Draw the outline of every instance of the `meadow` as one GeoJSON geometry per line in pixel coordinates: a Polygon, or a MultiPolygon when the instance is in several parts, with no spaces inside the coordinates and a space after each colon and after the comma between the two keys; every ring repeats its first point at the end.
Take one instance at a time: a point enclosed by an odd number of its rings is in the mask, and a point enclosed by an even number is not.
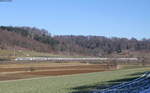
{"type": "Polygon", "coordinates": [[[143,72],[148,71],[150,71],[150,68],[148,67],[139,67],[141,68],[128,69],[123,69],[111,71],[97,72],[92,73],[68,75],[56,76],[52,76],[39,78],[27,79],[22,80],[6,81],[1,81],[0,84],[0,93],[84,93],[84,92],[86,93],[91,90],[96,88],[100,89],[119,83],[123,81],[131,80],[140,76],[143,72]]]}
{"type": "Polygon", "coordinates": [[[91,56],[86,56],[76,55],[72,56],[68,55],[60,54],[49,53],[39,52],[27,50],[16,50],[18,49],[14,50],[13,49],[9,50],[4,50],[6,49],[2,50],[0,48],[0,61],[4,61],[2,60],[6,61],[4,60],[8,61],[12,60],[18,57],[50,57],[55,58],[53,57],[58,58],[56,57],[61,58],[73,58],[71,57],[76,58],[80,58],[85,57],[83,58],[88,57],[89,57],[91,56]]]}

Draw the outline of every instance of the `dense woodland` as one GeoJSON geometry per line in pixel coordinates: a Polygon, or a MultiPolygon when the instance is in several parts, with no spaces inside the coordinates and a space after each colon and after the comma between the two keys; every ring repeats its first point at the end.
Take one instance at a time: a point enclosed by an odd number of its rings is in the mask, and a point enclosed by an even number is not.
{"type": "Polygon", "coordinates": [[[143,51],[150,51],[150,39],[148,39],[138,40],[134,38],[130,39],[124,38],[119,38],[115,37],[109,38],[102,36],[79,36],[69,35],[55,36],[51,36],[51,35],[47,30],[43,29],[34,28],[30,27],[20,27],[4,26],[0,26],[0,49],[11,49],[15,48],[19,49],[32,50],[42,52],[46,52],[62,54],[71,55],[78,55],[97,56],[102,56],[110,54],[116,54],[123,53],[126,51],[130,52],[143,51]]]}

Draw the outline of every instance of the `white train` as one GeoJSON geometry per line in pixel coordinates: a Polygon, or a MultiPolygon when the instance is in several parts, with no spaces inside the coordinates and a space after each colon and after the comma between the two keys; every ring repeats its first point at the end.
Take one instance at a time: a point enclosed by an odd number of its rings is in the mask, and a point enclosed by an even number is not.
{"type": "Polygon", "coordinates": [[[110,61],[108,60],[112,61],[110,60],[124,61],[138,61],[138,58],[57,58],[43,57],[19,57],[14,60],[16,61],[110,61]]]}

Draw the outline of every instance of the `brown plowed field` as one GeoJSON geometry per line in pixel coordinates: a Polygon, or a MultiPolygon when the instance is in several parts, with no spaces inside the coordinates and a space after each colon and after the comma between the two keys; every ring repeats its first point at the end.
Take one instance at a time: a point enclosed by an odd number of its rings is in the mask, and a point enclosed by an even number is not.
{"type": "Polygon", "coordinates": [[[64,75],[68,75],[84,73],[98,72],[103,71],[115,69],[114,68],[113,66],[109,66],[105,64],[91,64],[75,63],[35,63],[37,64],[31,63],[33,64],[29,63],[31,64],[6,64],[0,65],[0,80],[10,80],[21,79],[35,77],[49,76],[64,75]]]}

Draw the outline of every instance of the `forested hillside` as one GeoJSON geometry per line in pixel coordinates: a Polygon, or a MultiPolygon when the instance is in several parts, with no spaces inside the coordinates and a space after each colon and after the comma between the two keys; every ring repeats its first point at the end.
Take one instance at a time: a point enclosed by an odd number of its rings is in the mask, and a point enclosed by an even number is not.
{"type": "Polygon", "coordinates": [[[131,52],[144,51],[150,51],[150,39],[148,39],[138,40],[134,38],[130,39],[124,38],[115,38],[117,37],[109,38],[101,36],[77,36],[69,35],[55,36],[51,36],[51,34],[47,31],[43,29],[34,28],[28,27],[17,27],[5,26],[1,26],[0,29],[0,49],[11,49],[15,48],[19,49],[32,50],[41,52],[58,53],[69,55],[83,55],[98,56],[102,56],[115,53],[116,54],[122,53],[125,51],[131,52]]]}

